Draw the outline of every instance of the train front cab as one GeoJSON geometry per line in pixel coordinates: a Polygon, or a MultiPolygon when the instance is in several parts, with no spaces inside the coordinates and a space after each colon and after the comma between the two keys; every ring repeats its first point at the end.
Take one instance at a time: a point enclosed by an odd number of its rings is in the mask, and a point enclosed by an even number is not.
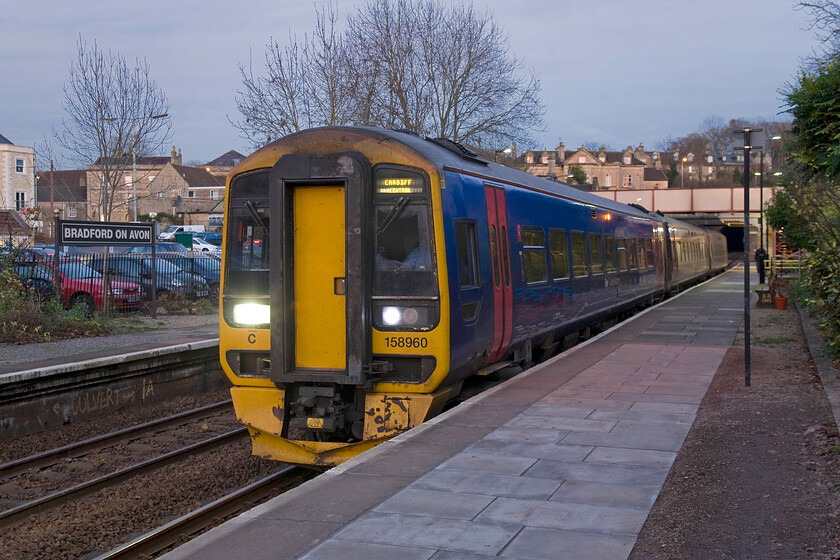
{"type": "Polygon", "coordinates": [[[443,383],[448,367],[448,308],[440,304],[447,294],[437,278],[446,278],[446,262],[434,239],[440,239],[440,220],[433,217],[434,169],[372,163],[362,153],[352,151],[326,155],[281,153],[271,171],[241,179],[261,182],[265,188],[237,188],[237,178],[231,183],[227,232],[227,267],[241,263],[246,252],[261,244],[263,262],[244,276],[264,276],[259,282],[250,281],[251,289],[239,289],[228,274],[223,311],[226,323],[221,334],[238,340],[229,346],[249,349],[228,358],[234,404],[238,418],[250,429],[254,455],[303,464],[335,465],[439,413],[449,396],[458,389],[443,383]],[[234,308],[254,303],[271,308],[256,329],[234,318],[234,308]],[[259,353],[249,379],[234,369],[248,351],[259,353]]]}

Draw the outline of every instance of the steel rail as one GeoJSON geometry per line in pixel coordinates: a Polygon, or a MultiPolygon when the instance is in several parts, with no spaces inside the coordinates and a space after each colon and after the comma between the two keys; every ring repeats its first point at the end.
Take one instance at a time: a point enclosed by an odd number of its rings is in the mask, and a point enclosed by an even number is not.
{"type": "Polygon", "coordinates": [[[98,436],[80,442],[76,442],[47,451],[0,464],[0,477],[12,477],[32,468],[38,468],[50,465],[62,459],[77,457],[86,453],[91,450],[152,432],[175,425],[183,424],[194,417],[201,417],[221,409],[231,406],[231,400],[226,400],[152,421],[98,436]]]}
{"type": "Polygon", "coordinates": [[[180,460],[191,455],[210,450],[226,444],[231,440],[247,433],[247,428],[243,427],[209,439],[128,467],[78,485],[20,505],[16,507],[0,512],[0,528],[7,526],[19,520],[37,513],[45,511],[74,500],[79,499],[109,486],[116,484],[130,477],[147,473],[180,460]]]}
{"type": "Polygon", "coordinates": [[[282,470],[234,492],[183,516],[95,558],[95,560],[116,560],[148,558],[178,543],[185,538],[212,526],[228,516],[238,513],[263,499],[276,495],[278,490],[286,491],[321,473],[299,467],[290,466],[282,470]]]}

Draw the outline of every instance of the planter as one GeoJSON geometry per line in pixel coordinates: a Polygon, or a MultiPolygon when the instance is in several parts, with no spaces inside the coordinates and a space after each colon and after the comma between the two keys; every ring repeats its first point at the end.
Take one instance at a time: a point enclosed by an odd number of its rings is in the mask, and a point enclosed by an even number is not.
{"type": "Polygon", "coordinates": [[[776,296],[774,299],[774,303],[775,309],[780,310],[786,310],[788,298],[781,296],[776,296]]]}

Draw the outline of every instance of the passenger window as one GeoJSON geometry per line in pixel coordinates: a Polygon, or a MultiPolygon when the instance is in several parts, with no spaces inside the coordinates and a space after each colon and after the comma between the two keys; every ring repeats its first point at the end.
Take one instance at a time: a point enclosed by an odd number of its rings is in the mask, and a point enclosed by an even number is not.
{"type": "Polygon", "coordinates": [[[549,235],[552,269],[552,275],[555,280],[569,278],[569,264],[567,250],[567,236],[565,230],[555,229],[549,229],[549,235]]]}
{"type": "Polygon", "coordinates": [[[601,234],[595,233],[590,233],[589,235],[592,275],[601,274],[604,272],[602,243],[602,238],[601,234]]]}
{"type": "Polygon", "coordinates": [[[647,262],[646,255],[644,247],[644,239],[637,239],[638,254],[638,258],[639,266],[640,270],[648,268],[647,262]]]}
{"type": "Polygon", "coordinates": [[[627,249],[628,257],[628,261],[629,269],[637,269],[637,255],[638,257],[637,248],[637,244],[636,239],[628,239],[628,251],[627,249]]]}
{"type": "Polygon", "coordinates": [[[458,266],[459,283],[462,288],[471,288],[479,286],[479,281],[477,251],[476,228],[475,223],[456,222],[456,255],[458,266]]]}
{"type": "Polygon", "coordinates": [[[655,267],[655,256],[652,239],[645,239],[645,248],[647,263],[647,267],[655,267]]]}
{"type": "Polygon", "coordinates": [[[616,272],[616,256],[615,241],[614,236],[610,235],[605,235],[605,251],[607,271],[610,272],[616,272]]]}
{"type": "Polygon", "coordinates": [[[523,228],[522,233],[523,247],[522,258],[523,278],[526,283],[535,283],[547,281],[547,268],[546,259],[545,236],[543,230],[530,228],[523,228]]]}
{"type": "Polygon", "coordinates": [[[617,240],[618,248],[617,246],[618,264],[619,270],[622,271],[628,270],[628,261],[626,245],[626,238],[620,238],[617,240]]]}
{"type": "Polygon", "coordinates": [[[575,277],[583,277],[588,275],[588,268],[586,247],[585,238],[585,233],[580,231],[572,231],[572,251],[573,273],[575,277]]]}

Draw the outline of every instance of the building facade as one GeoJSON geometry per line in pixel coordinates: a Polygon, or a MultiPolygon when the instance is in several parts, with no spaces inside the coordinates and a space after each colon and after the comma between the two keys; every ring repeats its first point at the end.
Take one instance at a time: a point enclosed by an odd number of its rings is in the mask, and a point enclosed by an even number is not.
{"type": "Polygon", "coordinates": [[[19,212],[27,208],[35,207],[35,155],[34,148],[30,147],[17,146],[0,134],[0,209],[14,210],[19,212]]]}

